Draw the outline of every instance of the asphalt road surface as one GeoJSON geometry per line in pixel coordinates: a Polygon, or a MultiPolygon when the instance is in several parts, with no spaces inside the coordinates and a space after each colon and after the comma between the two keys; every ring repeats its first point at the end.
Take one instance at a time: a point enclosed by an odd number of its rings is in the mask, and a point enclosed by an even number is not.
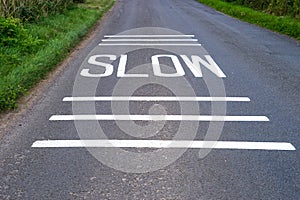
{"type": "Polygon", "coordinates": [[[208,199],[300,199],[300,193],[300,100],[300,47],[298,42],[292,39],[229,17],[213,10],[193,0],[118,0],[91,40],[68,60],[67,65],[46,89],[31,108],[6,131],[0,142],[0,199],[208,199]]]}

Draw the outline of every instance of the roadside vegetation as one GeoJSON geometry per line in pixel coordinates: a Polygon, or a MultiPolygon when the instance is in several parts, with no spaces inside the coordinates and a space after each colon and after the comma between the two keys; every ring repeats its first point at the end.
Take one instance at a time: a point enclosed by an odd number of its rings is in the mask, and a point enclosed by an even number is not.
{"type": "Polygon", "coordinates": [[[250,23],[255,24],[260,26],[274,31],[280,33],[285,34],[298,40],[300,40],[300,0],[197,0],[200,2],[216,9],[224,13],[250,23]]]}
{"type": "Polygon", "coordinates": [[[17,100],[33,87],[42,79],[60,62],[64,59],[80,40],[98,20],[113,4],[114,0],[2,0],[0,3],[0,112],[17,108],[17,100]]]}

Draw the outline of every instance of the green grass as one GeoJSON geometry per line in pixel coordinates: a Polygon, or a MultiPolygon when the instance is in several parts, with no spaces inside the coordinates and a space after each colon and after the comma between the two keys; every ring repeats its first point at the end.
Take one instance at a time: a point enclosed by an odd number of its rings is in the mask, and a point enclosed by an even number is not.
{"type": "Polygon", "coordinates": [[[54,15],[41,19],[35,23],[24,24],[24,26],[31,37],[36,39],[36,44],[23,49],[21,46],[0,46],[0,112],[11,109],[15,109],[17,106],[17,100],[38,83],[42,79],[46,76],[48,72],[55,68],[57,64],[67,57],[70,51],[79,43],[81,39],[107,10],[113,5],[114,0],[88,0],[88,4],[81,4],[61,14],[54,15]],[[89,3],[98,1],[98,5],[97,9],[90,8],[89,3]]]}
{"type": "Polygon", "coordinates": [[[224,2],[220,0],[197,0],[200,2],[216,9],[224,13],[234,17],[242,20],[274,31],[283,34],[287,35],[296,39],[300,41],[300,22],[293,18],[286,16],[276,16],[262,12],[253,10],[253,9],[245,7],[232,3],[224,2]]]}

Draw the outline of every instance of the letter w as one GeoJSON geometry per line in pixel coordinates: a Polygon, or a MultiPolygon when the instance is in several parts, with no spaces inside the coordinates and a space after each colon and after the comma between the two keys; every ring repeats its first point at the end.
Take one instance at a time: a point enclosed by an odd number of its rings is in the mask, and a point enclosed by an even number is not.
{"type": "Polygon", "coordinates": [[[201,57],[194,55],[191,56],[191,60],[185,55],[181,55],[182,60],[183,59],[187,66],[191,71],[194,75],[196,77],[202,77],[202,73],[200,65],[200,63],[205,67],[208,69],[217,76],[220,77],[226,77],[226,76],[220,68],[215,62],[210,55],[205,55],[205,57],[207,61],[203,60],[201,57]]]}

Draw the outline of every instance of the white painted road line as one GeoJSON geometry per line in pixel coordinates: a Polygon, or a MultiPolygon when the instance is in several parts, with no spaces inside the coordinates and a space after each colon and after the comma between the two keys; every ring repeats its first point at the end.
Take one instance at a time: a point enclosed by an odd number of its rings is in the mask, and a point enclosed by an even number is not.
{"type": "Polygon", "coordinates": [[[194,37],[194,35],[106,35],[103,37],[108,38],[149,38],[153,37],[151,38],[155,38],[162,37],[160,38],[169,37],[194,37]]]}
{"type": "Polygon", "coordinates": [[[141,43],[110,43],[112,44],[106,43],[100,43],[99,46],[201,46],[201,44],[192,44],[194,43],[188,44],[161,44],[163,43],[159,44],[141,43]]]}
{"type": "Polygon", "coordinates": [[[94,147],[111,148],[115,147],[122,148],[186,148],[201,149],[205,148],[212,149],[229,149],[252,150],[276,150],[278,151],[283,150],[288,151],[292,151],[296,150],[294,146],[290,143],[280,142],[250,142],[228,141],[189,141],[167,140],[41,140],[33,143],[32,146],[34,148],[43,148],[82,147],[94,147]]]}
{"type": "Polygon", "coordinates": [[[250,102],[250,99],[247,97],[200,97],[174,96],[99,96],[95,97],[66,97],[62,100],[67,102],[74,101],[185,101],[198,102],[196,101],[203,102],[218,101],[225,102],[223,101],[232,102],[250,102]]]}
{"type": "Polygon", "coordinates": [[[102,39],[103,42],[196,42],[199,40],[197,39],[102,39]]]}
{"type": "Polygon", "coordinates": [[[199,115],[52,115],[49,120],[52,121],[61,121],[84,120],[102,120],[109,121],[113,120],[126,121],[132,120],[137,121],[215,121],[238,122],[242,122],[253,121],[260,122],[269,121],[269,119],[265,116],[219,116],[199,115]]]}

